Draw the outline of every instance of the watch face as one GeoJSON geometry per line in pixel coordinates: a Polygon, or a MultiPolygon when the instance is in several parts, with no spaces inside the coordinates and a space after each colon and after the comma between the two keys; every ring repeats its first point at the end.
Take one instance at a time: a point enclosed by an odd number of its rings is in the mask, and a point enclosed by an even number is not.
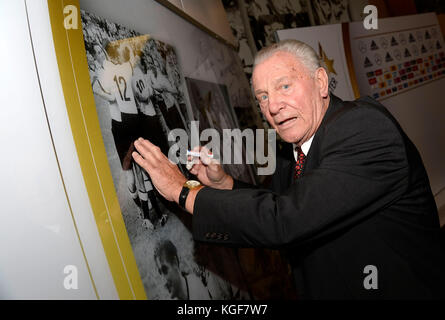
{"type": "Polygon", "coordinates": [[[197,187],[201,185],[202,184],[198,181],[194,180],[188,180],[185,184],[185,186],[189,188],[190,189],[196,188],[197,187]]]}

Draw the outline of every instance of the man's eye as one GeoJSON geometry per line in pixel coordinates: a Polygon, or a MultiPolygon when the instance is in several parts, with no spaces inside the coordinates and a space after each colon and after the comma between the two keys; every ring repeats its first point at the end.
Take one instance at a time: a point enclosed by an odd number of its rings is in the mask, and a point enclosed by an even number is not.
{"type": "Polygon", "coordinates": [[[282,84],[282,88],[286,90],[287,89],[290,87],[288,84],[284,84],[283,86],[282,84]]]}
{"type": "Polygon", "coordinates": [[[260,97],[260,101],[264,101],[267,100],[268,96],[267,98],[267,95],[261,95],[260,97]]]}

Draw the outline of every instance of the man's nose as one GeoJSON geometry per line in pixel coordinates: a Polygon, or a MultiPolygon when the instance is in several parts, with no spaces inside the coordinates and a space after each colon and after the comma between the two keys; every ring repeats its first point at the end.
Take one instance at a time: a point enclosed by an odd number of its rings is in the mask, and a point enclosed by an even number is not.
{"type": "Polygon", "coordinates": [[[275,93],[269,93],[269,98],[268,96],[269,102],[269,112],[273,115],[278,114],[279,112],[283,107],[282,99],[280,98],[279,94],[275,93]]]}

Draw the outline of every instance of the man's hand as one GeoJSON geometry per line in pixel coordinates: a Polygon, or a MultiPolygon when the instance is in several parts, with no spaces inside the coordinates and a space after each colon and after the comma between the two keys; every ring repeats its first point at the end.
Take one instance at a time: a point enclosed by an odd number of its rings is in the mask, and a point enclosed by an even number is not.
{"type": "Polygon", "coordinates": [[[155,187],[162,196],[169,201],[173,201],[178,202],[180,193],[184,184],[187,180],[183,175],[175,164],[174,164],[161,152],[160,148],[154,145],[150,141],[140,138],[133,143],[138,152],[133,152],[132,155],[134,159],[141,167],[145,169],[150,176],[155,187]]]}
{"type": "Polygon", "coordinates": [[[216,160],[208,157],[209,152],[205,147],[194,148],[194,152],[200,152],[200,158],[193,158],[194,164],[190,170],[191,173],[197,176],[201,183],[207,186],[217,189],[227,189],[231,190],[233,187],[233,181],[232,177],[225,173],[220,163],[216,160]]]}

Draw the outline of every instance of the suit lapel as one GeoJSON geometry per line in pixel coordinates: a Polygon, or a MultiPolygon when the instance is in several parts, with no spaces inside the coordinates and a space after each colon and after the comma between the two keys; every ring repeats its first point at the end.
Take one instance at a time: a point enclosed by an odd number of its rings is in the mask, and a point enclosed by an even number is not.
{"type": "Polygon", "coordinates": [[[335,114],[341,109],[343,101],[334,95],[330,93],[330,102],[319,128],[316,132],[307,156],[306,161],[304,168],[303,175],[309,172],[313,169],[319,166],[320,158],[320,153],[321,139],[323,135],[326,125],[335,114]]]}
{"type": "Polygon", "coordinates": [[[286,186],[286,190],[294,181],[295,163],[295,159],[292,160],[294,161],[289,161],[289,162],[285,171],[286,171],[286,175],[284,179],[285,179],[287,185],[286,186]]]}
{"type": "Polygon", "coordinates": [[[272,178],[272,182],[271,186],[272,190],[280,193],[285,191],[290,185],[291,181],[288,177],[291,175],[290,170],[293,162],[294,163],[292,151],[292,144],[287,143],[282,141],[277,142],[276,157],[276,169],[274,174],[272,178]]]}

